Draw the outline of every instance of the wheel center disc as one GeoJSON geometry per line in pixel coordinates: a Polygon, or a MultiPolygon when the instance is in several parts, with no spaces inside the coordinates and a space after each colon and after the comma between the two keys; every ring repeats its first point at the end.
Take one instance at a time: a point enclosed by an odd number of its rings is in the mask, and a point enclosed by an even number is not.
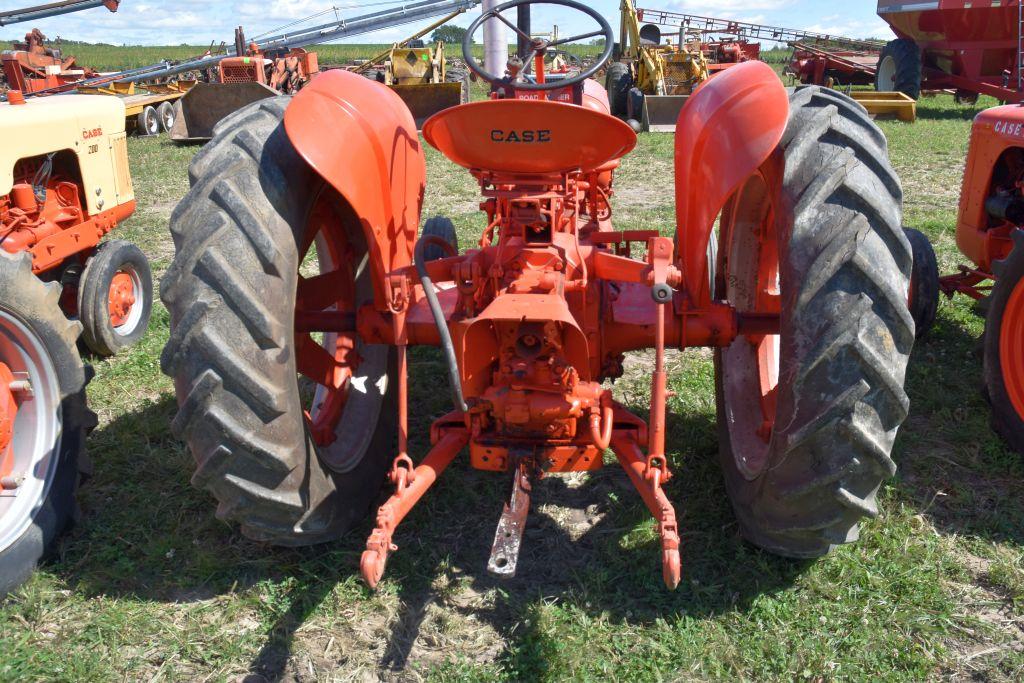
{"type": "Polygon", "coordinates": [[[114,327],[121,327],[128,321],[133,307],[137,300],[133,278],[129,273],[118,271],[111,282],[108,295],[109,312],[111,323],[114,327]]]}
{"type": "Polygon", "coordinates": [[[1006,307],[1001,325],[1000,344],[1000,361],[1004,384],[1013,407],[1020,419],[1024,422],[1024,279],[1020,280],[1012,293],[1006,307]]]}
{"type": "Polygon", "coordinates": [[[14,425],[16,419],[18,408],[11,386],[14,379],[13,374],[7,365],[0,361],[0,479],[8,477],[11,473],[14,465],[11,448],[14,425]]]}

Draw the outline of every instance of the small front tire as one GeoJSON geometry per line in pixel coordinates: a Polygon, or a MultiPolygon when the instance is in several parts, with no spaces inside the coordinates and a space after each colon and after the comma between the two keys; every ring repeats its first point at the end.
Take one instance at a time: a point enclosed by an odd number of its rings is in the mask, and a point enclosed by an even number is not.
{"type": "Polygon", "coordinates": [[[101,245],[97,252],[88,262],[80,280],[78,304],[79,318],[83,326],[83,341],[88,348],[99,356],[110,357],[135,344],[145,335],[151,315],[152,303],[152,275],[148,260],[138,247],[128,242],[116,240],[101,245]]]}

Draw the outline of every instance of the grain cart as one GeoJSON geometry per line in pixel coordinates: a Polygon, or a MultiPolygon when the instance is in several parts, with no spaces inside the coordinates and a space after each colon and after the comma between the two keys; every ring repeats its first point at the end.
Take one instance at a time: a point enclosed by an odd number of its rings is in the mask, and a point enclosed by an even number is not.
{"type": "Polygon", "coordinates": [[[976,3],[959,0],[935,0],[931,2],[898,3],[893,0],[878,0],[878,15],[891,26],[898,37],[884,48],[877,63],[876,88],[881,91],[900,91],[917,100],[922,91],[954,90],[958,101],[974,104],[981,93],[1009,103],[1021,103],[1024,99],[1024,74],[1022,60],[1024,53],[1024,8],[1019,0],[982,0],[976,3]]]}
{"type": "Polygon", "coordinates": [[[193,482],[218,498],[218,515],[255,539],[289,546],[333,540],[363,520],[386,480],[396,489],[378,513],[360,565],[367,584],[376,587],[401,535],[397,527],[464,448],[473,467],[510,476],[513,493],[503,512],[482,510],[483,520],[499,519],[487,569],[496,576],[514,576],[532,490],[547,476],[600,469],[610,448],[656,520],[663,577],[669,588],[680,582],[680,526],[664,486],[671,478],[668,426],[666,349],[715,348],[722,469],[744,535],[759,546],[790,557],[816,557],[857,538],[860,519],[875,515],[878,486],[896,470],[889,451],[909,406],[902,384],[915,330],[906,304],[912,255],[901,227],[901,189],[888,161],[885,138],[859,107],[837,92],[809,86],[787,93],[770,67],[756,61],[738,65],[702,86],[681,114],[675,153],[677,224],[674,237],[661,237],[661,225],[624,233],[613,229],[613,176],[638,139],[631,128],[610,114],[606,91],[590,79],[612,58],[613,30],[596,10],[572,0],[514,1],[485,12],[471,25],[463,50],[468,66],[493,87],[491,99],[448,109],[424,124],[424,139],[477,179],[483,196],[480,245],[460,254],[449,219],[432,217],[418,236],[426,179],[425,154],[412,116],[393,91],[341,70],[321,75],[295,97],[264,101],[226,120],[190,167],[193,186],[171,221],[176,255],[162,289],[173,329],[161,365],[175,381],[179,408],[173,427],[189,444],[198,464],[193,482]],[[590,69],[552,81],[543,70],[548,43],[529,38],[536,82],[488,73],[472,54],[472,38],[489,18],[531,5],[560,5],[584,13],[601,28],[564,42],[604,37],[605,50],[590,69]],[[432,423],[430,451],[417,463],[409,449],[409,348],[415,345],[440,347],[451,387],[452,411],[432,423]],[[649,421],[615,401],[606,382],[623,375],[624,353],[654,349],[649,421]],[[714,287],[709,280],[710,237],[721,214],[714,287]]]}
{"type": "Polygon", "coordinates": [[[0,161],[0,249],[10,254],[29,253],[33,272],[43,280],[64,286],[60,304],[67,317],[81,321],[84,343],[96,354],[109,357],[138,341],[146,332],[152,304],[150,267],[144,254],[133,244],[122,241],[99,242],[134,212],[136,204],[128,165],[124,105],[119,99],[103,96],[72,95],[26,101],[17,91],[10,91],[7,104],[0,104],[0,134],[3,140],[0,161]]]}
{"type": "Polygon", "coordinates": [[[981,302],[987,319],[984,340],[984,393],[991,406],[993,428],[1017,451],[1024,454],[1024,108],[1014,105],[990,109],[980,114],[974,122],[962,188],[957,227],[957,245],[971,265],[961,266],[958,273],[940,278],[934,253],[923,235],[915,235],[915,266],[912,308],[922,330],[927,330],[934,321],[940,292],[950,297],[960,293],[981,302]]]}

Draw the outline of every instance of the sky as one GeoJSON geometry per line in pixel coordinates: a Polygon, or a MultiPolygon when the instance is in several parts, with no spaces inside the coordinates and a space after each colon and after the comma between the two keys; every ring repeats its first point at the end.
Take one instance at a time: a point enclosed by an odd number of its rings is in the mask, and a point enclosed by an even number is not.
{"type": "MultiPolygon", "coordinates": [[[[385,9],[381,0],[358,2],[310,0],[274,0],[270,2],[197,0],[154,1],[122,0],[120,10],[115,14],[99,8],[36,22],[0,28],[0,37],[10,39],[22,36],[29,28],[39,28],[50,38],[137,45],[206,44],[232,41],[234,26],[243,25],[250,37],[333,8],[342,19],[385,9]]],[[[854,37],[891,37],[892,33],[874,12],[878,4],[872,0],[715,0],[638,0],[638,6],[747,21],[854,37]]],[[[538,6],[534,10],[534,30],[539,32],[544,25],[558,24],[561,36],[568,36],[570,31],[589,33],[594,25],[586,16],[564,8],[538,6]]],[[[420,22],[360,36],[343,42],[377,43],[397,41],[432,22],[420,22]]],[[[588,4],[602,12],[617,31],[619,0],[600,0],[588,4]]],[[[44,0],[0,0],[0,10],[23,8],[30,5],[43,4],[44,0]]],[[[454,22],[465,27],[476,14],[474,10],[454,22]]],[[[317,23],[329,20],[336,12],[331,12],[317,23]]]]}

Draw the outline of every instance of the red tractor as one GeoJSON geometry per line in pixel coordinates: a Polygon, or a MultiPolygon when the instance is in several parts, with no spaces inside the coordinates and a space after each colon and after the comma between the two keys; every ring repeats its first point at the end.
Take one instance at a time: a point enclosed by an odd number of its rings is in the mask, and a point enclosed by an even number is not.
{"type": "Polygon", "coordinates": [[[198,464],[193,481],[219,499],[218,517],[239,524],[250,538],[286,546],[332,541],[363,520],[387,480],[395,492],[379,509],[360,566],[368,585],[376,586],[400,537],[399,524],[464,448],[473,468],[512,475],[513,494],[500,517],[487,569],[498,577],[514,575],[532,488],[545,476],[600,469],[610,449],[657,520],[664,582],[675,588],[681,574],[680,533],[664,484],[673,476],[668,455],[665,349],[715,348],[722,469],[745,538],[770,551],[792,557],[816,557],[857,538],[860,519],[877,514],[876,491],[896,470],[889,453],[909,405],[902,383],[916,332],[906,304],[913,257],[901,226],[901,187],[888,162],[886,139],[860,107],[839,93],[811,86],[787,92],[772,69],[756,61],[735,66],[700,88],[681,114],[675,152],[677,225],[671,237],[661,227],[623,233],[612,228],[615,169],[638,141],[630,127],[609,114],[607,93],[590,78],[611,59],[614,32],[598,11],[572,0],[513,1],[485,13],[470,27],[463,54],[474,73],[492,85],[490,100],[449,108],[424,124],[425,140],[474,176],[483,195],[480,245],[460,254],[450,220],[433,217],[418,236],[427,175],[424,152],[411,113],[388,88],[340,70],[321,75],[296,96],[257,103],[223,122],[190,167],[193,186],[170,225],[178,253],[161,288],[173,329],[161,363],[175,382],[180,409],[173,427],[189,444],[198,464]],[[539,4],[567,6],[594,19],[601,29],[553,43],[532,39],[533,77],[513,58],[505,76],[488,73],[471,52],[473,34],[500,13],[539,4]],[[417,463],[409,451],[409,348],[414,345],[439,347],[447,365],[453,409],[430,427],[432,449],[417,463]],[[655,352],[648,421],[614,400],[608,382],[622,375],[624,354],[645,348],[655,352]],[[543,66],[547,49],[602,36],[606,51],[584,72],[550,79],[543,66]],[[719,218],[717,257],[709,263],[710,242],[719,218]]]}
{"type": "Polygon", "coordinates": [[[940,292],[950,297],[960,292],[978,301],[986,317],[984,344],[984,393],[991,406],[993,427],[1014,450],[1024,454],[1024,109],[1017,105],[992,108],[982,113],[974,121],[962,188],[956,234],[959,249],[973,264],[961,266],[958,273],[940,278],[934,252],[922,235],[914,236],[915,265],[912,309],[920,331],[927,331],[934,321],[940,292]]]}

